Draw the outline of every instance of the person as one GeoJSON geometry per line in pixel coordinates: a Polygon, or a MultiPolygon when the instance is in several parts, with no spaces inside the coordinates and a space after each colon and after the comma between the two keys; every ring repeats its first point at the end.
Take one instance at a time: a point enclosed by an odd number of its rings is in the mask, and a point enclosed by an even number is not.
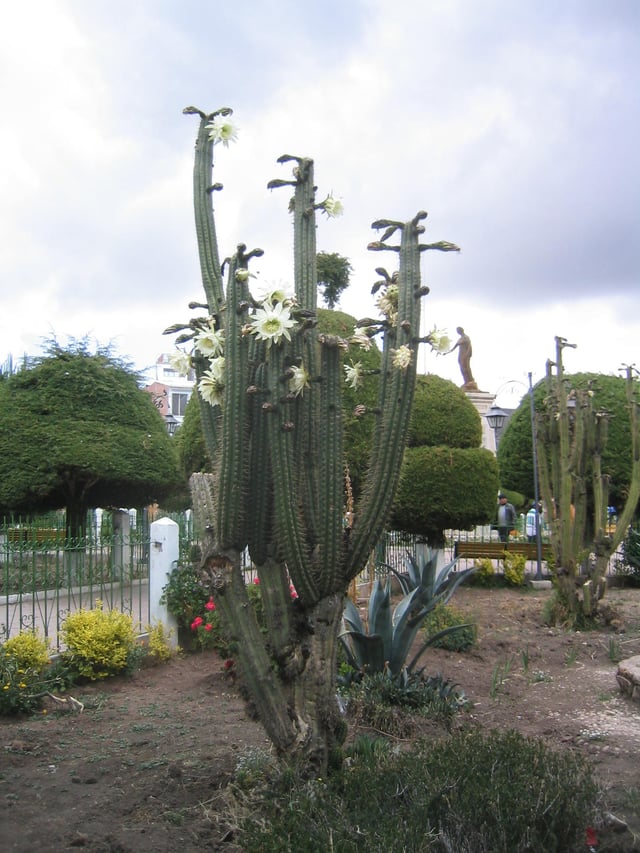
{"type": "Polygon", "coordinates": [[[456,329],[459,336],[458,340],[449,351],[449,354],[458,348],[458,361],[463,380],[463,388],[471,390],[477,389],[476,383],[472,374],[470,362],[472,354],[472,345],[469,336],[465,334],[463,326],[456,329]]]}
{"type": "Polygon", "coordinates": [[[513,505],[509,502],[504,494],[500,493],[497,517],[497,526],[500,542],[507,542],[509,537],[510,531],[515,528],[516,515],[516,511],[513,505]]]}
{"type": "Polygon", "coordinates": [[[525,531],[528,542],[533,543],[537,542],[537,524],[540,524],[540,530],[542,530],[542,519],[541,515],[542,511],[542,506],[538,503],[537,513],[535,502],[527,513],[525,521],[525,531]]]}

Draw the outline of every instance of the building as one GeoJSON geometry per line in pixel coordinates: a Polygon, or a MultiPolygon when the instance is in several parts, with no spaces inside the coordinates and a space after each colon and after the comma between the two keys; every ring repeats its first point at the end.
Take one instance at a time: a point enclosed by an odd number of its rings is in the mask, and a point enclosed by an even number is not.
{"type": "Polygon", "coordinates": [[[192,369],[187,377],[182,376],[171,366],[169,354],[162,354],[157,359],[154,369],[154,380],[144,388],[152,397],[154,404],[166,421],[168,430],[172,434],[183,421],[188,401],[194,389],[195,381],[195,374],[192,369]]]}

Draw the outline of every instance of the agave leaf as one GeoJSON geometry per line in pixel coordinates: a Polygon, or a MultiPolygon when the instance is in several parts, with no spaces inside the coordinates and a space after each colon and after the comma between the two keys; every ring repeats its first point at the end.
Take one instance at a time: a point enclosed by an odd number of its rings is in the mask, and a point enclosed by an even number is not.
{"type": "Polygon", "coordinates": [[[391,585],[389,579],[383,584],[379,579],[377,584],[372,591],[369,602],[369,613],[368,626],[370,635],[378,635],[383,639],[385,659],[389,659],[393,640],[393,630],[391,610],[391,585]]]}
{"type": "Polygon", "coordinates": [[[349,638],[352,644],[352,649],[355,654],[356,664],[357,668],[368,674],[384,671],[386,660],[384,652],[384,644],[382,638],[378,635],[369,635],[358,632],[348,632],[349,638]]]}
{"type": "Polygon", "coordinates": [[[348,629],[352,629],[360,632],[364,634],[365,630],[359,611],[351,599],[347,598],[343,615],[343,619],[348,629]]]}

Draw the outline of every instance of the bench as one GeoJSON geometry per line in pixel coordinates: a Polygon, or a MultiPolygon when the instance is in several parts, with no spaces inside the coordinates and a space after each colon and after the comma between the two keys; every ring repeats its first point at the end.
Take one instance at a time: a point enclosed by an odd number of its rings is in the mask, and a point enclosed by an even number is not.
{"type": "MultiPolygon", "coordinates": [[[[537,544],[528,542],[475,541],[455,541],[454,546],[454,558],[480,559],[485,558],[499,560],[504,559],[505,553],[524,556],[529,561],[537,560],[537,544]]],[[[552,557],[552,548],[549,543],[542,543],[541,550],[541,558],[546,561],[552,557]]]]}
{"type": "Polygon", "coordinates": [[[7,531],[7,540],[11,545],[30,544],[42,545],[54,542],[61,543],[65,537],[65,531],[54,528],[36,528],[26,527],[24,528],[9,528],[7,531]]]}

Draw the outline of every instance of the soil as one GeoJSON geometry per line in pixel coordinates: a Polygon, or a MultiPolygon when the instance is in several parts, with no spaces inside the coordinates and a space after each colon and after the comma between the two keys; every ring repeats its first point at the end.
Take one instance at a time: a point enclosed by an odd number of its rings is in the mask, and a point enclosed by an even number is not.
{"type": "MultiPolygon", "coordinates": [[[[182,655],[165,664],[145,667],[132,676],[80,687],[71,694],[85,705],[82,713],[63,713],[52,705],[36,718],[0,720],[0,837],[5,851],[61,851],[78,848],[90,851],[164,851],[239,850],[234,840],[231,802],[226,789],[239,756],[250,747],[270,748],[261,727],[247,717],[236,686],[223,671],[222,661],[212,652],[182,655]]],[[[629,824],[615,845],[602,829],[598,849],[635,850],[633,832],[640,836],[640,776],[638,754],[640,739],[640,704],[623,697],[616,682],[617,658],[640,654],[640,590],[610,590],[605,601],[624,619],[598,632],[572,633],[544,626],[542,614],[549,591],[462,588],[452,602],[478,624],[478,643],[465,654],[431,649],[424,660],[427,670],[458,683],[474,706],[466,717],[485,727],[514,728],[527,735],[538,736],[557,748],[574,750],[589,757],[603,788],[606,808],[629,824]]]]}

